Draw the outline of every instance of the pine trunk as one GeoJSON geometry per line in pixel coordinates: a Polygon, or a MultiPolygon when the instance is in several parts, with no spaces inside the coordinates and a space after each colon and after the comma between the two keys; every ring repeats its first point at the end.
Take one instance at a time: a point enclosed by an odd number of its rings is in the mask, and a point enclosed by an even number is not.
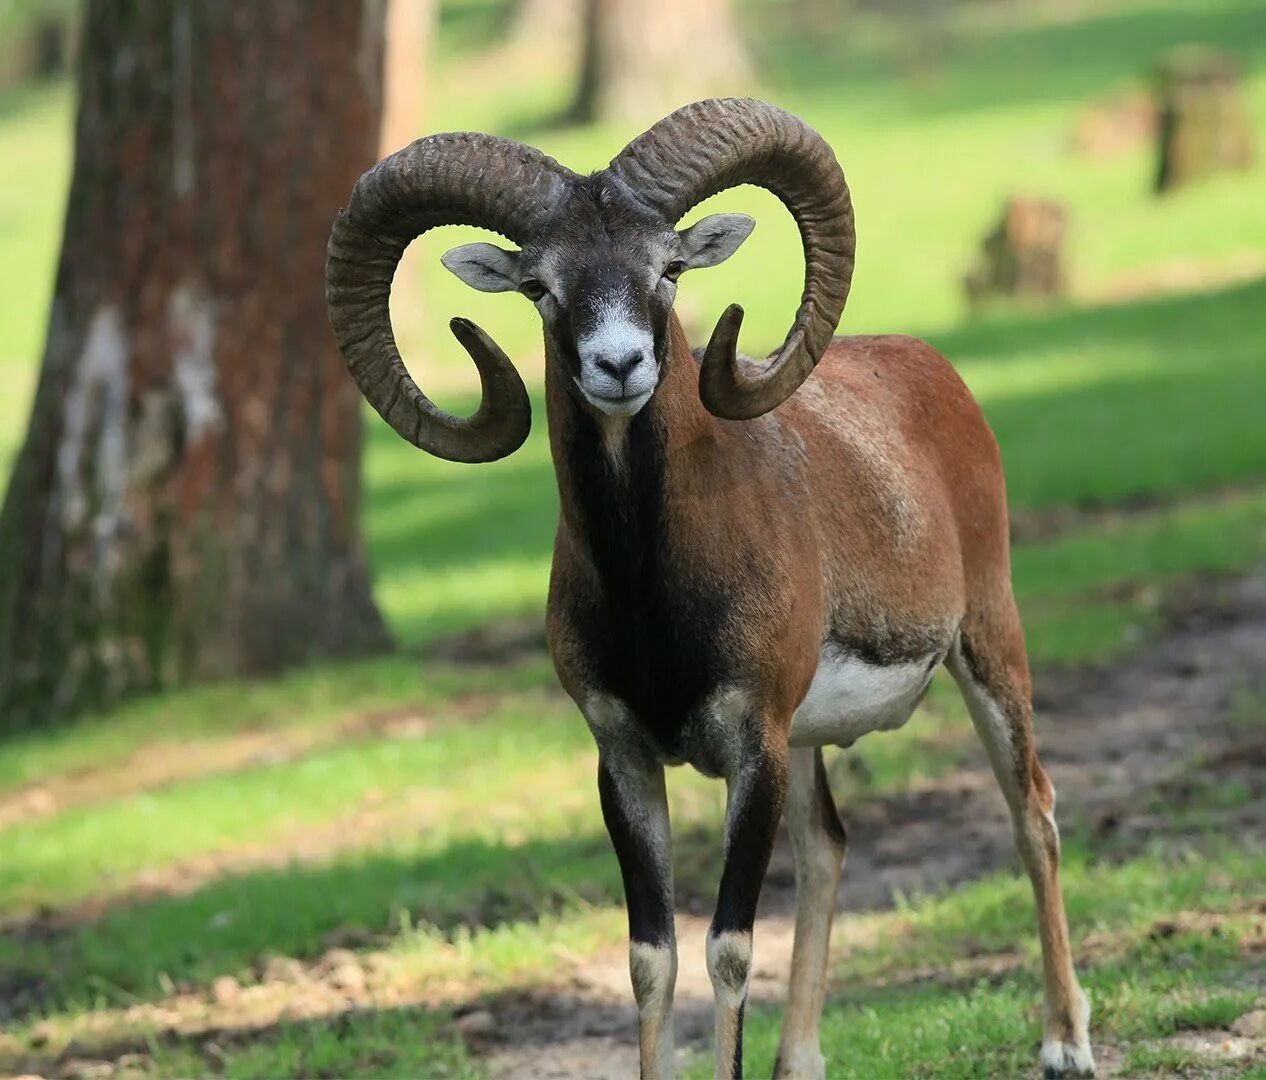
{"type": "Polygon", "coordinates": [[[646,124],[691,101],[712,96],[743,95],[751,84],[751,66],[734,24],[729,0],[585,0],[582,62],[572,114],[573,120],[646,124]]]}
{"type": "Polygon", "coordinates": [[[137,4],[90,0],[83,25],[75,163],[41,376],[28,432],[0,518],[0,728],[11,729],[172,683],[269,672],[310,659],[382,649],[388,638],[372,599],[358,524],[360,455],[359,393],[343,367],[327,324],[323,294],[324,247],[334,213],[376,151],[380,113],[383,12],[380,0],[206,0],[137,4]]]}

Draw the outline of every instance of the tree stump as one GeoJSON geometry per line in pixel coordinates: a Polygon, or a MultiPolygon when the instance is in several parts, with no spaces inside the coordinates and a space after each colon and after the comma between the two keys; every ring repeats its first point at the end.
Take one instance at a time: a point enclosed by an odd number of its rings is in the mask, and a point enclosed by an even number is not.
{"type": "Polygon", "coordinates": [[[1156,192],[1169,191],[1208,175],[1247,167],[1253,159],[1253,139],[1243,98],[1240,75],[1235,60],[1228,55],[1200,49],[1177,51],[1163,64],[1159,76],[1160,117],[1156,192]]]}
{"type": "Polygon", "coordinates": [[[1088,107],[1079,116],[1072,140],[1073,149],[1079,154],[1093,158],[1110,158],[1154,143],[1159,128],[1158,105],[1153,93],[1140,90],[1121,94],[1088,107]]]}
{"type": "Polygon", "coordinates": [[[1061,299],[1065,290],[1064,258],[1063,253],[1067,216],[1062,205],[1053,201],[1029,197],[1013,197],[1005,205],[1000,221],[984,238],[977,263],[964,278],[970,306],[974,309],[991,298],[1000,297],[1038,301],[1061,299]]]}

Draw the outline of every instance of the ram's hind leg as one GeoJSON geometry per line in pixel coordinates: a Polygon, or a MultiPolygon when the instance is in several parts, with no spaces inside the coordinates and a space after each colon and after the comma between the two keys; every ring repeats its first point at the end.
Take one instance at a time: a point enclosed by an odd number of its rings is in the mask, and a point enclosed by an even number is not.
{"type": "Polygon", "coordinates": [[[1094,1063],[1088,1036],[1089,1005],[1074,972],[1059,876],[1059,836],[1054,817],[1055,792],[1035,753],[1031,716],[1031,689],[1021,625],[1010,594],[986,612],[970,613],[946,662],[964,695],[974,724],[1011,811],[1015,842],[1034,889],[1045,976],[1046,1020],[1041,1059],[1046,1077],[1094,1077],[1094,1063]]]}
{"type": "Polygon", "coordinates": [[[825,997],[828,951],[847,837],[833,801],[820,748],[794,748],[790,754],[786,816],[794,856],[797,907],[788,1003],[774,1073],[775,1077],[820,1078],[826,1074],[819,1043],[819,1023],[825,997]]]}

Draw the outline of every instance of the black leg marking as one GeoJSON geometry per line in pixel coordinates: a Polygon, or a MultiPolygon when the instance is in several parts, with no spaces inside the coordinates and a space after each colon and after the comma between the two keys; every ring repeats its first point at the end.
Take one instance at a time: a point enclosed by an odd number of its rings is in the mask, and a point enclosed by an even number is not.
{"type": "Polygon", "coordinates": [[[769,754],[761,746],[748,754],[730,781],[726,828],[726,856],[717,904],[708,939],[708,968],[716,997],[715,1046],[717,1075],[742,1076],[742,1030],[752,957],[752,928],[777,826],[781,816],[786,787],[787,759],[769,754]]]}
{"type": "Polygon", "coordinates": [[[677,963],[674,929],[669,825],[663,767],[642,754],[600,753],[598,784],[604,817],[620,865],[625,891],[630,934],[630,976],[638,1008],[641,1075],[649,1080],[670,1076],[674,1068],[672,1005],[677,963]]]}
{"type": "Polygon", "coordinates": [[[750,932],[770,857],[776,831],[782,812],[786,783],[786,761],[774,761],[762,752],[740,768],[738,776],[730,782],[730,801],[726,824],[726,855],[715,914],[711,926],[713,935],[729,930],[750,932]]]}
{"type": "MultiPolygon", "coordinates": [[[[654,945],[664,945],[673,939],[673,904],[671,874],[668,861],[666,809],[654,802],[632,805],[643,789],[654,787],[648,775],[616,775],[604,758],[600,761],[598,783],[603,817],[619,862],[624,885],[631,940],[654,945]]],[[[654,766],[660,772],[658,787],[662,791],[662,767],[654,766]]]]}

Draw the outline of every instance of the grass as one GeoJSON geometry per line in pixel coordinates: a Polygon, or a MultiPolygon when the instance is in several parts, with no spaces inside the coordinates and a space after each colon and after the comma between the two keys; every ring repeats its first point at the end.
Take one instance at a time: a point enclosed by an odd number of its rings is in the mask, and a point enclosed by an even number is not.
{"type": "MultiPolygon", "coordinates": [[[[426,657],[436,639],[501,618],[540,615],[557,510],[538,390],[536,431],[512,459],[474,469],[438,462],[410,450],[374,418],[367,427],[365,524],[380,603],[405,650],[385,659],[319,667],[274,680],[180,690],[7,742],[0,757],[0,809],[45,789],[54,805],[0,828],[0,1013],[13,1006],[0,1064],[50,1056],[92,1030],[143,1047],[153,1075],[480,1075],[482,1068],[447,1026],[449,1011],[487,996],[556,984],[623,941],[619,880],[593,797],[593,744],[540,658],[497,668],[455,666],[426,657]],[[263,1031],[172,1037],[152,1011],[229,973],[250,987],[268,954],[315,961],[334,937],[360,933],[396,997],[337,1016],[270,1020],[263,1031]],[[225,756],[254,738],[267,753],[225,756]]],[[[1156,504],[1016,546],[1013,574],[1036,663],[1111,661],[1162,627],[1165,590],[1196,577],[1236,573],[1266,560],[1265,280],[1229,283],[1228,272],[1266,249],[1265,163],[1161,200],[1149,197],[1150,149],[1134,145],[1104,159],[1078,155],[1070,137],[1085,108],[1141,85],[1163,50],[1192,39],[1232,49],[1242,64],[1253,123],[1266,131],[1266,11],[1251,0],[1117,0],[1112,5],[961,5],[937,33],[861,14],[809,37],[780,8],[753,0],[741,4],[769,95],[818,125],[839,150],[854,190],[862,236],[857,280],[843,329],[915,331],[950,356],[980,399],[1001,442],[1016,510],[1156,504]],[[1073,297],[1065,307],[964,317],[960,276],[1004,196],[1026,190],[1068,204],[1073,297]],[[1204,282],[1200,293],[1111,300],[1174,266],[1204,282]]],[[[1021,877],[1004,874],[845,923],[823,1042],[840,1075],[1015,1075],[1032,1069],[1040,1027],[1031,900],[1021,877]]],[[[1266,861],[1250,846],[1202,842],[1199,857],[1157,850],[1117,863],[1080,835],[1065,845],[1068,904],[1101,1039],[1122,1046],[1126,1074],[1205,1068],[1195,1050],[1166,1041],[1178,1029],[1223,1026],[1248,1005],[1261,964],[1245,902],[1266,876],[1266,861]],[[1218,916],[1158,937],[1157,923],[1185,910],[1218,916]]],[[[15,454],[36,376],[68,170],[71,91],[54,86],[0,97],[0,253],[0,478],[15,454]]],[[[505,18],[498,0],[463,0],[442,5],[433,107],[435,128],[478,128],[523,136],[579,168],[602,164],[630,132],[542,128],[568,89],[554,69],[526,82],[481,51],[505,18]]],[[[407,352],[451,407],[472,408],[469,374],[442,325],[449,314],[474,314],[538,378],[539,327],[526,305],[477,297],[438,267],[437,254],[475,232],[445,228],[413,245],[417,292],[392,301],[407,352]]],[[[754,352],[779,338],[800,289],[795,233],[773,197],[744,188],[708,204],[756,212],[761,226],[735,260],[683,284],[680,314],[698,341],[727,301],[746,304],[745,346],[754,352]]],[[[916,721],[840,756],[834,777],[844,802],[893,794],[956,768],[973,751],[969,724],[949,684],[939,683],[916,721]]],[[[704,896],[716,885],[720,787],[677,770],[670,785],[684,897],[704,896]]],[[[751,1009],[747,1067],[767,1072],[776,1039],[777,1010],[751,1009]]],[[[1242,784],[1196,791],[1186,814],[1253,798],[1242,784]]],[[[1260,701],[1235,704],[1246,738],[1260,726],[1260,701]]]]}
{"type": "MultiPolygon", "coordinates": [[[[845,330],[905,329],[926,335],[954,360],[984,404],[1004,449],[1013,503],[1022,508],[1189,490],[1266,475],[1266,431],[1256,410],[1266,388],[1259,310],[1266,301],[1266,282],[1108,306],[1092,299],[1127,275],[1178,259],[1211,266],[1266,246],[1266,206],[1258,196],[1266,164],[1160,200],[1147,197],[1148,149],[1139,145],[1109,159],[1085,158],[1070,149],[1068,136],[1087,103],[1137,83],[1164,48],[1192,38],[1239,53],[1255,118],[1266,119],[1260,6],[1239,0],[1130,2],[1061,22],[985,15],[970,7],[947,38],[930,88],[903,67],[902,34],[863,17],[808,51],[786,20],[753,3],[745,15],[758,38],[770,93],[817,124],[840,149],[853,180],[862,228],[861,259],[845,330]],[[1077,304],[1053,313],[1000,315],[963,325],[959,277],[1000,196],[1035,179],[1071,207],[1077,304]],[[1021,73],[1029,91],[999,93],[1021,73]],[[934,184],[919,164],[939,162],[934,184]]],[[[382,608],[401,641],[413,646],[493,619],[541,610],[555,519],[555,494],[538,399],[536,433],[514,458],[476,470],[427,459],[371,418],[366,466],[366,525],[382,608]]],[[[0,315],[0,468],[16,449],[30,393],[58,240],[56,225],[66,178],[70,96],[64,86],[8,95],[0,128],[0,155],[21,165],[0,196],[0,286],[11,299],[0,315]]],[[[531,118],[547,115],[566,90],[552,75],[533,82],[509,104],[467,49],[501,18],[496,3],[452,4],[442,25],[434,126],[520,130],[580,168],[599,164],[628,133],[597,129],[531,130],[531,118]]],[[[725,205],[757,211],[763,225],[731,263],[685,282],[680,308],[699,338],[727,300],[743,299],[752,350],[776,340],[799,289],[795,233],[772,196],[744,189],[721,198],[725,205]]],[[[536,317],[516,299],[481,299],[439,268],[437,254],[469,231],[442,229],[413,245],[422,315],[407,295],[395,298],[407,350],[448,383],[469,380],[440,316],[474,312],[531,372],[540,347],[536,317]]],[[[452,407],[471,408],[467,393],[450,389],[440,397],[452,407]]],[[[1115,640],[1116,628],[1102,626],[1098,638],[1115,640]]]]}
{"type": "Polygon", "coordinates": [[[1148,640],[1162,623],[1160,606],[1166,585],[1185,578],[1226,574],[1266,561],[1266,491],[1256,490],[1212,504],[1176,508],[1150,517],[1076,532],[1049,543],[1019,546],[1013,554],[1013,571],[1032,658],[1036,662],[1074,662],[1115,657],[1148,640]]]}
{"type": "MultiPolygon", "coordinates": [[[[896,912],[846,919],[835,963],[835,990],[824,1015],[823,1046],[835,1076],[934,1075],[940,1077],[1022,1075],[1032,1068],[1040,1035],[1040,985],[1028,882],[1000,874],[938,898],[917,898],[896,912]]],[[[1262,920],[1247,906],[1266,870],[1266,857],[1216,845],[1202,856],[1154,852],[1117,865],[1099,863],[1083,845],[1066,846],[1064,878],[1080,971],[1095,1008],[1096,1043],[1133,1045],[1130,1061],[1134,1072],[1182,1053],[1162,1040],[1190,1029],[1223,1029],[1255,1002],[1262,920]]],[[[479,1072],[442,1026],[446,995],[477,984],[486,995],[565,980],[578,958],[615,945],[623,933],[621,911],[607,905],[448,935],[429,927],[406,930],[390,942],[375,969],[406,1000],[412,994],[430,1004],[278,1025],[259,1038],[215,1040],[216,1072],[227,1076],[310,1075],[327,1059],[334,1075],[470,1074],[479,1072]]],[[[108,1039],[148,1014],[122,1009],[90,1016],[72,1011],[13,1031],[20,1043],[40,1032],[55,1045],[69,1037],[108,1039]]],[[[769,1070],[776,1044],[779,1011],[763,1006],[749,1009],[746,1067],[757,1073],[769,1070]]],[[[157,1075],[188,1075],[204,1041],[163,1038],[152,1043],[157,1075]]],[[[109,1010],[109,998],[130,1001],[100,978],[98,1008],[109,1010]]],[[[700,1058],[687,1069],[687,1076],[707,1075],[710,1067],[700,1058]]]]}
{"type": "MultiPolygon", "coordinates": [[[[402,1076],[423,1076],[437,1080],[463,1080],[483,1075],[459,1039],[442,1028],[437,1017],[423,1010],[406,1010],[343,1015],[332,1022],[283,1024],[271,1039],[222,1050],[211,1059],[225,1080],[276,1080],[277,1076],[316,1077],[360,1077],[393,1080],[402,1076]]],[[[207,1056],[184,1046],[160,1049],[157,1058],[161,1074],[176,1077],[202,1075],[208,1066],[207,1056]]]]}
{"type": "MultiPolygon", "coordinates": [[[[449,847],[503,838],[515,815],[470,816],[484,803],[519,806],[551,789],[568,796],[534,813],[533,839],[559,842],[579,819],[596,835],[591,793],[592,751],[588,733],[570,705],[536,690],[551,677],[540,665],[489,674],[425,669],[396,660],[354,668],[355,677],[326,683],[318,673],[294,676],[289,683],[217,687],[135,704],[111,724],[83,721],[84,740],[44,733],[10,745],[2,774],[12,786],[126,759],[144,743],[198,740],[205,749],[241,730],[326,726],[358,709],[390,708],[435,716],[424,737],[345,739],[294,760],[248,766],[125,799],[68,809],[50,818],[0,830],[0,910],[76,902],[96,891],[128,888],[143,869],[157,872],[215,852],[258,851],[313,829],[332,829],[373,801],[375,836],[387,845],[402,818],[413,831],[425,822],[427,844],[405,843],[395,853],[433,856],[449,847]],[[476,680],[498,695],[478,705],[479,723],[454,709],[476,680]],[[409,798],[430,788],[445,792],[418,802],[409,798]],[[218,716],[234,719],[216,731],[218,716]]],[[[1123,648],[1158,621],[1155,585],[1175,576],[1225,571],[1266,556],[1266,494],[1256,493],[1192,507],[1180,506],[1105,530],[1089,529],[1017,552],[1016,563],[1033,656],[1043,660],[1075,660],[1123,648]],[[1110,587],[1133,581],[1151,584],[1123,600],[1112,597],[1110,587]]],[[[969,729],[960,705],[947,684],[917,719],[900,732],[867,741],[846,784],[851,794],[883,794],[954,766],[969,729]]],[[[391,906],[390,893],[369,895],[354,921],[383,922],[391,906]]],[[[589,873],[595,848],[585,846],[580,861],[589,873]]]]}
{"type": "Polygon", "coordinates": [[[541,659],[502,667],[464,667],[421,661],[411,656],[394,656],[370,661],[327,665],[296,671],[276,679],[230,682],[190,688],[132,701],[112,711],[106,725],[97,717],[83,717],[59,729],[27,732],[7,740],[0,762],[0,794],[55,776],[77,774],[118,765],[144,747],[159,749],[195,740],[202,743],[234,737],[240,733],[313,731],[399,710],[423,712],[480,694],[499,694],[537,688],[552,681],[552,669],[541,659]]]}
{"type": "MultiPolygon", "coordinates": [[[[1266,394],[1266,346],[1259,313],[1266,305],[1266,280],[1208,294],[1005,319],[930,335],[978,394],[1003,449],[1012,506],[1019,510],[1176,495],[1218,485],[1266,480],[1266,433],[1257,404],[1266,394]]],[[[556,515],[553,478],[543,437],[534,436],[514,458],[481,469],[477,484],[459,467],[418,456],[379,423],[370,429],[368,527],[383,608],[402,639],[416,644],[493,617],[542,610],[556,515]]],[[[1184,558],[1181,537],[1170,552],[1152,551],[1162,561],[1184,558]]],[[[1022,593],[1027,587],[1023,557],[1017,556],[1016,578],[1022,593]]]]}
{"type": "MultiPolygon", "coordinates": [[[[934,1076],[948,1078],[1027,1074],[1034,1066],[1041,1035],[1039,971],[1027,881],[1008,876],[986,879],[941,898],[920,900],[898,915],[876,917],[865,944],[837,960],[836,980],[847,996],[831,1000],[824,1015],[823,1046],[833,1077],[934,1076]],[[992,976],[963,973],[964,957],[1006,957],[1022,941],[1022,954],[992,976]]],[[[1186,1028],[1225,1028],[1255,1001],[1253,943],[1261,928],[1243,910],[1266,871],[1266,858],[1225,848],[1220,854],[1179,860],[1150,854],[1116,867],[1097,864],[1083,847],[1067,845],[1063,880],[1082,980],[1092,1002],[1097,1043],[1162,1039],[1186,1028]],[[1227,912],[1226,917],[1171,934],[1167,925],[1177,911],[1227,912]]],[[[776,1050],[779,1012],[765,1008],[750,1010],[745,1038],[747,1068],[756,1075],[769,1071],[776,1050]]],[[[1178,1051],[1139,1047],[1136,1071],[1149,1059],[1178,1051]]],[[[699,1060],[686,1075],[705,1076],[711,1067],[699,1060]]]]}

